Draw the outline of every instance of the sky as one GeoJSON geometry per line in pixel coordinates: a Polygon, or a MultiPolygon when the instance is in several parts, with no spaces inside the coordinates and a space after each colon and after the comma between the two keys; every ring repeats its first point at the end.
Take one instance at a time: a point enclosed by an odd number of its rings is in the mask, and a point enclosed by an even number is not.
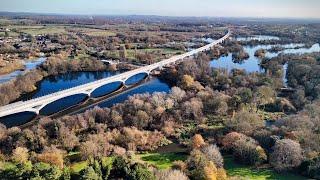
{"type": "Polygon", "coordinates": [[[307,18],[320,18],[320,0],[0,0],[0,11],[17,12],[51,13],[62,14],[73,14],[96,15],[149,15],[172,16],[195,16],[230,17],[264,17],[307,18]]]}

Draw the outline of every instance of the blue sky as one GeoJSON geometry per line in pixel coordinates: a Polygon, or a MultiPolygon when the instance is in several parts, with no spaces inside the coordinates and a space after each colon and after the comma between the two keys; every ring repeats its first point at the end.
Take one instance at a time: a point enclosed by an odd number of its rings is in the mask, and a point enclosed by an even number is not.
{"type": "Polygon", "coordinates": [[[208,16],[231,17],[283,17],[320,18],[320,0],[0,0],[0,11],[21,12],[53,13],[66,14],[109,15],[130,15],[134,14],[139,15],[154,15],[177,16],[208,16]]]}

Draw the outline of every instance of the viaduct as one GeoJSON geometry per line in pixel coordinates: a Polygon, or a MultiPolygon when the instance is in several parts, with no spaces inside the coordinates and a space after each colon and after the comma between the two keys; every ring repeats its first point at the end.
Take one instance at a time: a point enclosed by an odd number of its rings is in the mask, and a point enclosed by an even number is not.
{"type": "Polygon", "coordinates": [[[107,85],[111,83],[120,82],[124,85],[129,78],[139,74],[146,74],[148,77],[152,70],[161,69],[165,66],[176,63],[184,59],[197,54],[198,53],[210,50],[211,48],[220,43],[222,43],[232,34],[229,29],[228,33],[221,38],[211,43],[199,48],[180,55],[177,55],[172,57],[153,64],[142,67],[103,79],[64,90],[44,96],[33,99],[26,101],[22,101],[14,103],[4,106],[0,107],[0,118],[19,113],[26,112],[31,112],[37,115],[40,113],[40,110],[49,104],[61,99],[64,98],[75,95],[85,95],[90,98],[93,92],[97,89],[103,86],[107,85]]]}

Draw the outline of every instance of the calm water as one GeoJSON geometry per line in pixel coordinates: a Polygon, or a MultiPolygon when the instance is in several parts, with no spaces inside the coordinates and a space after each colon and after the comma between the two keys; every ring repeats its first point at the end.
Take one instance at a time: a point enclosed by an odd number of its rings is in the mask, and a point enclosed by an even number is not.
{"type": "Polygon", "coordinates": [[[104,78],[112,76],[119,73],[120,72],[73,72],[71,73],[63,74],[55,76],[50,76],[45,78],[36,86],[38,87],[36,91],[26,96],[22,97],[22,100],[26,100],[31,99],[49,94],[77,86],[91,82],[104,78]]]}
{"type": "MultiPolygon", "coordinates": [[[[156,92],[163,92],[167,93],[170,92],[171,86],[167,83],[166,82],[161,80],[158,78],[152,78],[152,79],[134,88],[119,94],[110,98],[105,101],[102,102],[94,106],[98,106],[102,108],[106,107],[110,107],[117,103],[120,103],[126,100],[130,96],[135,95],[133,94],[151,93],[149,94],[156,92]]],[[[92,107],[88,107],[87,109],[94,108],[92,107]]]]}
{"type": "Polygon", "coordinates": [[[237,37],[236,40],[239,41],[247,41],[256,40],[260,41],[269,40],[280,40],[280,38],[276,36],[260,35],[252,35],[254,36],[246,37],[237,37]]]}
{"type": "MultiPolygon", "coordinates": [[[[38,90],[21,98],[25,100],[38,97],[65,89],[73,87],[118,74],[119,72],[75,72],[46,78],[38,84],[38,90]]],[[[249,53],[250,58],[240,63],[233,62],[231,53],[227,56],[216,59],[211,62],[211,67],[224,68],[230,70],[234,68],[244,69],[248,72],[263,72],[264,70],[259,66],[260,62],[260,59],[254,56],[255,51],[261,48],[266,49],[270,49],[272,45],[260,45],[251,47],[247,46],[245,47],[245,51],[249,53]]],[[[102,102],[94,106],[104,107],[110,107],[115,104],[122,102],[132,95],[142,93],[165,92],[169,92],[171,88],[167,83],[157,78],[153,78],[132,89],[125,91],[102,102]]],[[[40,112],[41,115],[49,115],[75,105],[84,101],[88,98],[87,95],[80,94],[61,99],[46,106],[40,112]]],[[[35,117],[35,113],[25,112],[2,118],[1,117],[0,122],[8,126],[9,127],[23,124],[31,120],[35,117]]],[[[267,53],[266,56],[270,58],[276,56],[280,53],[296,53],[300,54],[320,51],[319,44],[316,44],[310,48],[302,48],[303,44],[290,44],[282,46],[288,49],[275,53],[267,53]]],[[[92,93],[92,97],[99,97],[111,93],[123,85],[119,82],[115,82],[101,87],[96,90],[92,93]]],[[[127,85],[132,85],[140,81],[145,78],[145,74],[139,74],[130,78],[126,82],[127,85]]],[[[29,68],[34,68],[38,64],[30,64],[29,68]]],[[[263,36],[260,39],[274,38],[267,36],[263,36]]],[[[286,70],[287,65],[284,65],[284,70],[286,70]]],[[[86,108],[88,109],[93,108],[93,106],[86,108]]]]}
{"type": "MultiPolygon", "coordinates": [[[[230,71],[233,69],[243,69],[247,71],[248,72],[264,72],[265,70],[261,68],[260,64],[261,60],[257,57],[254,56],[256,50],[261,49],[269,49],[273,47],[270,45],[259,45],[257,46],[245,46],[244,49],[249,55],[249,59],[239,62],[235,62],[232,58],[232,54],[228,54],[228,56],[220,57],[219,59],[215,59],[211,61],[210,65],[212,66],[210,67],[220,68],[224,68],[230,71]]],[[[267,52],[265,57],[270,58],[275,57],[282,53],[283,54],[299,54],[316,52],[320,52],[320,48],[319,44],[314,44],[312,47],[308,48],[301,48],[305,45],[303,44],[290,44],[286,45],[279,45],[282,47],[287,48],[289,48],[275,53],[267,52]]],[[[286,63],[283,67],[284,73],[284,78],[283,76],[284,83],[285,85],[287,80],[286,79],[285,75],[287,67],[286,63]]]]}
{"type": "MultiPolygon", "coordinates": [[[[60,75],[53,77],[48,77],[43,80],[38,86],[39,87],[37,91],[28,95],[28,96],[23,97],[24,100],[41,96],[58,91],[64,89],[76,86],[93,81],[103,78],[111,76],[118,73],[102,72],[76,72],[74,73],[69,73],[64,75],[60,75]]],[[[109,107],[116,103],[122,102],[132,95],[142,93],[165,92],[169,92],[171,87],[166,83],[157,78],[153,78],[145,83],[134,88],[119,94],[116,96],[110,98],[105,101],[101,102],[98,106],[103,107],[109,107]]],[[[50,115],[83,102],[88,99],[87,95],[83,94],[78,94],[61,99],[51,103],[46,106],[40,110],[40,115],[50,115]]],[[[4,124],[9,127],[25,124],[35,118],[35,114],[28,112],[24,112],[2,118],[0,118],[0,122],[4,124]]],[[[93,97],[99,97],[113,92],[123,85],[119,82],[115,82],[101,87],[94,91],[92,94],[93,97]]],[[[126,85],[130,85],[137,83],[145,78],[145,74],[139,74],[130,78],[126,81],[126,85]]]]}
{"type": "Polygon", "coordinates": [[[18,70],[8,74],[2,75],[0,75],[0,84],[7,82],[11,80],[20,75],[29,70],[35,69],[35,68],[46,60],[46,58],[42,57],[31,61],[30,60],[26,61],[24,61],[25,69],[26,70],[22,71],[18,70]]]}

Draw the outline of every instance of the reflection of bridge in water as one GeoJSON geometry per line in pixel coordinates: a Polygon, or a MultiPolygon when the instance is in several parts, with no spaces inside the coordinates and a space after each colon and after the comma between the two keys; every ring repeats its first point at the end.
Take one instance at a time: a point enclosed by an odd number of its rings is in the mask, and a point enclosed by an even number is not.
{"type": "Polygon", "coordinates": [[[163,67],[177,62],[201,52],[209,50],[214,46],[224,41],[231,35],[230,30],[226,35],[219,39],[209,44],[202,47],[183,54],[172,57],[153,64],[142,67],[123,73],[96,81],[61,91],[51,94],[26,101],[22,101],[14,103],[1,107],[0,108],[0,118],[5,117],[16,114],[23,113],[33,113],[37,116],[41,110],[50,104],[62,99],[72,97],[76,95],[82,95],[90,98],[94,97],[94,95],[101,88],[114,83],[118,83],[122,86],[131,85],[130,83],[135,77],[140,75],[146,77],[150,75],[151,71],[158,69],[162,69],[163,67]]]}

